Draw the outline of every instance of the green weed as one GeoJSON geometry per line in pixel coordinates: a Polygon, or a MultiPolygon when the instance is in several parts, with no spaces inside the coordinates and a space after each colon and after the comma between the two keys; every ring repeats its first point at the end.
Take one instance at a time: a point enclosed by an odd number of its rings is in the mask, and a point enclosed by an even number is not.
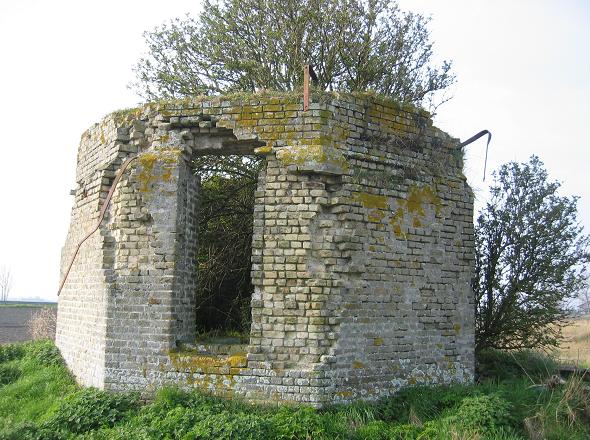
{"type": "Polygon", "coordinates": [[[551,369],[551,361],[535,354],[488,353],[483,357],[489,376],[478,384],[430,387],[415,387],[403,389],[396,395],[373,403],[359,402],[349,405],[337,405],[320,410],[309,407],[275,407],[246,404],[237,399],[226,400],[195,392],[188,392],[172,387],[161,388],[151,403],[140,406],[137,395],[113,393],[77,387],[64,366],[59,353],[50,341],[0,346],[0,440],[50,440],[73,439],[98,440],[198,439],[323,440],[449,440],[590,439],[590,391],[581,378],[574,376],[564,385],[558,382],[547,384],[546,380],[551,369]]]}

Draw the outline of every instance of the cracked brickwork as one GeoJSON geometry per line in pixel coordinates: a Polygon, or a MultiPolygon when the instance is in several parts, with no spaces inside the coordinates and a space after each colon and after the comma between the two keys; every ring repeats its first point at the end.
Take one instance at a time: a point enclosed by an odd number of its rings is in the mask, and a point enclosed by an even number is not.
{"type": "Polygon", "coordinates": [[[462,158],[457,141],[434,127],[426,112],[369,95],[353,95],[315,94],[309,110],[305,112],[299,95],[222,96],[152,104],[108,116],[83,134],[78,155],[77,186],[69,233],[63,251],[62,270],[78,241],[95,221],[117,170],[128,156],[139,155],[119,184],[100,230],[83,245],[59,299],[57,342],[71,370],[82,384],[113,390],[138,390],[147,395],[164,383],[204,389],[219,395],[240,395],[252,401],[294,401],[317,405],[383,397],[407,385],[473,381],[474,363],[474,300],[470,285],[473,261],[473,196],[462,172],[462,158]],[[259,177],[254,214],[252,324],[248,345],[212,345],[195,342],[195,298],[199,181],[191,171],[191,159],[202,154],[255,154],[265,155],[267,163],[259,177]]]}

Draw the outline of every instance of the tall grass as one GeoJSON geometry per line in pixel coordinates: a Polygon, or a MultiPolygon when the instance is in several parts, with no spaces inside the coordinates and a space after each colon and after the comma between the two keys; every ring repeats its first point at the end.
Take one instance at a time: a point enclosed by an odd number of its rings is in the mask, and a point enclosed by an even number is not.
{"type": "Polygon", "coordinates": [[[4,346],[0,346],[0,366],[4,369],[9,369],[17,373],[0,387],[0,431],[27,421],[42,420],[47,413],[57,406],[63,397],[76,389],[76,385],[62,362],[58,351],[51,342],[42,341],[35,343],[16,344],[4,346]]]}
{"type": "Polygon", "coordinates": [[[590,317],[580,317],[570,321],[570,325],[563,328],[564,343],[560,344],[559,349],[555,351],[554,356],[565,362],[574,364],[582,368],[590,368],[590,317]]]}
{"type": "Polygon", "coordinates": [[[159,439],[247,439],[314,440],[332,439],[371,440],[379,439],[410,440],[447,440],[590,439],[590,395],[587,385],[578,377],[572,377],[564,385],[550,380],[555,374],[554,364],[551,360],[533,353],[510,354],[489,352],[481,357],[479,370],[485,373],[478,384],[463,386],[416,387],[403,389],[395,396],[371,403],[362,402],[317,410],[310,407],[272,407],[246,404],[236,400],[224,400],[193,392],[185,392],[175,388],[162,388],[149,404],[139,405],[138,396],[131,394],[115,394],[76,386],[51,341],[0,346],[0,439],[159,439]]]}

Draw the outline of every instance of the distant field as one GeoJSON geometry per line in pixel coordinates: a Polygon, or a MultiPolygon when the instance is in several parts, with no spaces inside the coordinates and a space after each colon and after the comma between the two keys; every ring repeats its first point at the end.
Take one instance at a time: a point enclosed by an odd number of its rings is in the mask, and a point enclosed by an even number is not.
{"type": "Polygon", "coordinates": [[[590,368],[590,315],[582,318],[578,318],[574,320],[572,325],[565,328],[564,333],[566,340],[557,351],[556,355],[560,360],[570,362],[586,368],[590,368]]]}
{"type": "Polygon", "coordinates": [[[0,302],[0,307],[28,307],[26,308],[33,307],[56,307],[58,303],[48,302],[33,302],[11,301],[7,301],[5,302],[0,302]]]}

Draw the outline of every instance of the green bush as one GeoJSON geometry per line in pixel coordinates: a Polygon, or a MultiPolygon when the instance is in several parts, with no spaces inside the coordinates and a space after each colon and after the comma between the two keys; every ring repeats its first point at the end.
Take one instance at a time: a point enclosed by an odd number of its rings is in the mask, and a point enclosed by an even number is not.
{"type": "Polygon", "coordinates": [[[63,399],[55,412],[49,416],[46,422],[42,424],[42,428],[55,431],[67,430],[73,433],[81,433],[105,426],[111,427],[126,416],[128,412],[132,412],[138,408],[138,396],[134,394],[118,394],[102,391],[92,388],[85,388],[70,395],[63,399]]]}
{"type": "MultiPolygon", "coordinates": [[[[374,403],[360,402],[317,410],[310,407],[279,407],[248,405],[236,399],[222,399],[196,392],[186,392],[174,387],[162,388],[156,395],[154,401],[139,408],[137,395],[114,394],[93,389],[78,389],[63,364],[58,352],[50,342],[35,342],[0,348],[4,361],[0,363],[0,380],[7,384],[0,386],[0,440],[60,440],[64,439],[103,440],[197,439],[324,440],[330,439],[377,440],[455,440],[476,438],[480,440],[512,440],[528,438],[535,431],[548,440],[574,439],[584,440],[590,438],[590,393],[581,378],[573,377],[566,385],[553,388],[533,387],[527,375],[486,381],[477,385],[465,385],[405,388],[396,395],[374,403]]],[[[544,362],[517,358],[518,362],[511,365],[541,373],[544,362]]],[[[495,358],[508,359],[504,354],[494,354],[495,358]]]]}
{"type": "Polygon", "coordinates": [[[471,430],[483,433],[488,433],[503,426],[510,424],[510,404],[499,396],[493,394],[489,395],[482,395],[465,398],[457,410],[449,418],[450,422],[467,430],[471,430]]]}
{"type": "Polygon", "coordinates": [[[396,395],[379,401],[376,405],[376,412],[379,419],[390,422],[410,423],[412,417],[417,418],[421,421],[431,420],[438,417],[442,412],[448,409],[458,407],[466,396],[473,394],[473,389],[469,387],[454,385],[456,386],[438,386],[432,387],[424,386],[420,386],[401,389],[396,395]]]}
{"type": "Polygon", "coordinates": [[[182,390],[177,387],[164,387],[157,391],[154,401],[152,403],[149,407],[155,412],[164,412],[180,406],[185,407],[191,406],[195,400],[192,394],[182,390]]]}
{"type": "Polygon", "coordinates": [[[371,440],[414,439],[418,435],[420,428],[410,425],[390,425],[383,421],[376,420],[361,426],[354,432],[354,440],[371,440]]]}
{"type": "Polygon", "coordinates": [[[211,414],[195,422],[191,430],[181,438],[185,440],[191,440],[195,439],[204,440],[259,440],[269,438],[272,431],[272,426],[269,420],[258,415],[239,413],[222,413],[218,414],[211,414]]]}
{"type": "Polygon", "coordinates": [[[31,343],[28,343],[23,346],[25,351],[25,357],[36,362],[37,363],[44,366],[60,365],[64,365],[63,359],[59,350],[52,341],[36,341],[31,343]]]}
{"type": "Polygon", "coordinates": [[[123,425],[118,425],[112,428],[105,428],[81,434],[76,437],[77,440],[147,440],[167,438],[162,435],[157,435],[151,434],[147,428],[130,424],[123,425]]]}
{"type": "Polygon", "coordinates": [[[197,392],[190,393],[183,391],[176,387],[165,387],[158,391],[153,402],[140,410],[138,418],[140,424],[151,429],[161,429],[168,424],[174,423],[169,419],[182,417],[189,418],[193,417],[192,412],[196,416],[202,417],[208,414],[216,414],[222,412],[226,409],[227,403],[218,398],[211,397],[197,392]]]}
{"type": "Polygon", "coordinates": [[[551,395],[550,391],[530,386],[532,382],[528,379],[522,379],[515,378],[508,381],[500,382],[490,380],[476,386],[474,389],[478,395],[488,395],[493,394],[498,396],[510,403],[509,419],[508,426],[519,432],[524,433],[523,420],[536,412],[539,406],[547,402],[551,395]]]}
{"type": "Polygon", "coordinates": [[[164,438],[181,438],[188,434],[197,424],[216,415],[207,408],[201,409],[178,406],[170,409],[161,417],[155,417],[151,419],[146,431],[155,437],[160,436],[164,438]]]}
{"type": "Polygon", "coordinates": [[[6,385],[14,382],[20,377],[21,373],[20,369],[13,366],[6,365],[0,364],[0,386],[6,385]]]}
{"type": "Polygon", "coordinates": [[[0,440],[65,440],[72,437],[66,429],[56,429],[45,427],[41,427],[37,424],[33,422],[28,421],[26,422],[20,423],[6,430],[0,431],[0,440]]]}
{"type": "Polygon", "coordinates": [[[0,345],[0,363],[8,362],[9,361],[22,358],[24,356],[25,352],[24,348],[22,344],[9,344],[5,345],[0,345]]]}
{"type": "Polygon", "coordinates": [[[388,433],[389,437],[388,438],[392,440],[412,440],[416,438],[420,435],[422,428],[418,426],[409,424],[404,424],[400,425],[391,425],[388,433]]]}
{"type": "Polygon", "coordinates": [[[35,423],[31,422],[25,422],[16,425],[4,430],[0,431],[0,440],[39,440],[43,439],[43,433],[40,429],[35,423]]]}
{"type": "Polygon", "coordinates": [[[345,417],[341,414],[328,412],[321,415],[317,410],[310,407],[302,407],[295,410],[283,407],[278,409],[272,418],[272,421],[276,438],[280,440],[303,440],[311,438],[316,439],[333,439],[348,438],[348,428],[345,422],[345,417]]]}

